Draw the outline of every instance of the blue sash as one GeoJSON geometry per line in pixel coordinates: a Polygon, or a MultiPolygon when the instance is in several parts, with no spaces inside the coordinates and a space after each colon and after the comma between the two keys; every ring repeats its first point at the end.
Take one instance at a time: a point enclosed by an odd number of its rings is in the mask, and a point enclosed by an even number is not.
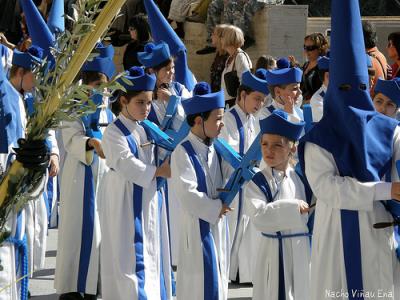
{"type": "MultiPolygon", "coordinates": [[[[210,228],[210,224],[203,220],[199,219],[200,231],[203,249],[204,284],[204,300],[219,300],[218,279],[218,266],[216,265],[217,259],[216,254],[214,250],[214,240],[210,228]]],[[[195,170],[198,185],[197,188],[198,192],[207,193],[207,189],[206,178],[205,174],[198,157],[192,145],[189,141],[186,141],[181,144],[184,148],[188,154],[192,164],[195,170]]]]}
{"type": "MultiPolygon", "coordinates": [[[[363,295],[359,295],[353,296],[352,291],[363,290],[362,266],[361,253],[361,246],[359,222],[359,216],[358,211],[340,209],[341,217],[341,227],[342,235],[343,251],[347,283],[350,299],[364,299],[363,295]]],[[[340,176],[352,176],[346,165],[334,157],[340,176]]]]}
{"type": "MultiPolygon", "coordinates": [[[[284,235],[280,232],[277,232],[276,235],[270,234],[262,233],[263,236],[270,238],[278,239],[279,245],[279,295],[278,300],[286,300],[285,281],[284,271],[283,252],[283,244],[282,240],[286,238],[301,237],[308,237],[312,235],[309,233],[304,233],[288,234],[284,235]]],[[[271,203],[274,200],[268,183],[263,173],[261,172],[256,173],[252,180],[259,188],[265,196],[267,203],[271,203]]]]}
{"type": "MultiPolygon", "coordinates": [[[[94,223],[96,206],[95,202],[96,196],[95,190],[96,191],[92,167],[84,164],[85,173],[84,182],[84,188],[82,210],[83,213],[82,218],[81,245],[79,264],[79,269],[77,283],[77,288],[78,292],[85,293],[86,291],[86,283],[90,262],[93,238],[94,223]]],[[[94,114],[89,115],[82,117],[82,119],[87,137],[102,139],[102,134],[100,130],[99,121],[101,108],[98,108],[94,114]]],[[[92,165],[99,159],[98,155],[94,152],[92,165]]],[[[112,114],[107,114],[107,116],[112,118],[112,114]]],[[[113,121],[110,118],[108,122],[113,121]]]]}
{"type": "MultiPolygon", "coordinates": [[[[230,110],[230,113],[234,116],[239,134],[239,154],[242,158],[244,154],[244,138],[245,140],[244,132],[244,128],[241,120],[235,108],[234,108],[230,110]]],[[[236,226],[232,245],[236,243],[237,233],[242,215],[243,197],[243,191],[242,187],[239,191],[238,208],[238,213],[236,226]]]]}
{"type": "MultiPolygon", "coordinates": [[[[145,284],[145,269],[143,253],[143,240],[142,217],[142,197],[143,189],[140,185],[133,184],[133,208],[135,234],[134,239],[134,243],[136,259],[135,258],[136,263],[135,270],[138,281],[138,300],[147,300],[147,296],[144,288],[145,284]]],[[[135,157],[139,159],[137,144],[136,143],[128,128],[118,119],[114,123],[119,129],[126,138],[131,152],[135,157]]]]}
{"type": "Polygon", "coordinates": [[[157,115],[155,111],[154,106],[155,105],[151,104],[151,108],[148,116],[147,119],[156,124],[156,125],[160,127],[160,123],[158,119],[157,115]]]}
{"type": "MultiPolygon", "coordinates": [[[[281,233],[277,231],[276,236],[279,243],[279,283],[278,296],[278,300],[286,300],[285,281],[284,271],[283,252],[283,245],[282,240],[283,238],[281,233]]],[[[264,195],[266,199],[267,203],[273,202],[273,197],[268,183],[263,173],[261,171],[256,173],[252,179],[252,180],[260,189],[264,195]]],[[[263,233],[264,236],[269,237],[269,236],[263,233]]]]}

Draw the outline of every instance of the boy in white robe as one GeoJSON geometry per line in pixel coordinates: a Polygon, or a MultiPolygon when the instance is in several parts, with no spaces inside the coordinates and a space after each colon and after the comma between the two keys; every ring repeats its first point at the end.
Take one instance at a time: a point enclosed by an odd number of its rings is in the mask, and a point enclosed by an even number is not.
{"type": "MultiPolygon", "coordinates": [[[[236,151],[242,156],[245,154],[257,136],[255,115],[261,108],[266,100],[266,97],[269,93],[266,79],[265,81],[264,72],[257,72],[254,76],[249,70],[242,74],[241,86],[239,87],[237,103],[224,115],[224,127],[222,128],[220,136],[236,151]]],[[[236,280],[239,274],[240,283],[251,282],[253,259],[253,253],[257,247],[257,242],[252,240],[252,237],[254,229],[249,222],[249,218],[247,214],[244,210],[244,204],[243,191],[241,189],[230,206],[234,210],[226,216],[228,220],[231,246],[230,271],[229,280],[236,280]]],[[[230,165],[223,163],[224,177],[228,179],[234,170],[230,165]]]]}
{"type": "MultiPolygon", "coordinates": [[[[82,299],[81,294],[84,294],[84,299],[96,299],[99,285],[100,263],[100,250],[101,232],[99,218],[98,189],[102,178],[107,169],[101,141],[104,125],[112,122],[113,118],[111,111],[107,107],[109,102],[100,94],[91,95],[93,101],[98,107],[95,112],[73,122],[64,122],[61,132],[65,151],[65,163],[61,182],[60,205],[60,218],[57,259],[54,285],[58,294],[61,294],[60,299],[82,299]],[[102,129],[99,124],[103,124],[102,129]]],[[[84,64],[81,74],[82,83],[95,89],[112,78],[115,68],[112,60],[114,51],[112,46],[105,47],[101,44],[97,44],[96,49],[100,54],[91,61],[84,64]]]]}
{"type": "MultiPolygon", "coordinates": [[[[23,101],[23,92],[32,90],[34,86],[34,80],[32,70],[33,66],[41,59],[39,47],[31,47],[24,53],[18,51],[14,51],[12,64],[9,82],[6,78],[6,74],[1,66],[1,95],[2,93],[0,122],[1,126],[0,161],[1,177],[15,157],[15,153],[12,147],[18,147],[17,140],[25,137],[26,121],[26,113],[23,101]]],[[[9,238],[3,242],[0,248],[0,259],[3,270],[0,273],[0,287],[7,287],[0,292],[0,299],[15,300],[27,297],[29,272],[28,260],[30,253],[33,249],[28,249],[27,237],[29,228],[26,225],[26,209],[22,209],[18,214],[12,214],[8,217],[7,224],[7,228],[11,234],[9,238]],[[16,280],[24,276],[24,279],[17,283],[16,280]]],[[[33,197],[38,197],[38,193],[34,193],[33,197]]],[[[45,169],[48,164],[44,164],[45,169]]],[[[40,191],[43,186],[37,190],[40,191]]]]}
{"type": "Polygon", "coordinates": [[[171,155],[172,187],[179,196],[182,210],[177,278],[177,299],[210,300],[227,300],[228,286],[229,249],[229,243],[227,223],[224,214],[231,209],[218,198],[217,189],[223,187],[222,172],[218,155],[212,143],[212,139],[218,136],[223,125],[224,105],[225,107],[223,92],[210,93],[211,89],[207,83],[203,82],[197,84],[194,90],[194,97],[183,102],[188,124],[192,127],[189,135],[175,150],[171,155]]]}
{"type": "MultiPolygon", "coordinates": [[[[376,110],[377,111],[389,117],[396,119],[400,102],[400,78],[395,78],[391,80],[378,79],[375,86],[374,93],[373,103],[376,110]]],[[[395,226],[394,234],[397,257],[400,258],[400,238],[399,225],[395,226]]],[[[385,176],[385,180],[389,182],[393,179],[397,181],[399,177],[398,172],[394,172],[393,177],[388,172],[385,176]]]]}
{"type": "Polygon", "coordinates": [[[258,121],[267,117],[276,109],[281,109],[294,116],[299,120],[303,120],[303,112],[298,106],[298,102],[300,102],[302,97],[302,93],[300,89],[300,83],[302,79],[302,72],[299,68],[283,67],[282,68],[273,70],[267,70],[266,74],[269,90],[273,99],[271,105],[268,106],[262,109],[258,115],[258,121]]]}
{"type": "Polygon", "coordinates": [[[260,122],[262,136],[261,141],[262,156],[266,164],[265,168],[256,174],[246,189],[246,202],[251,219],[261,238],[258,245],[258,250],[253,278],[253,299],[258,300],[266,299],[277,300],[285,299],[298,300],[309,300],[309,274],[310,244],[309,231],[307,226],[309,206],[307,202],[304,184],[302,180],[289,163],[296,151],[295,143],[300,136],[304,127],[304,122],[299,123],[291,122],[288,114],[281,110],[276,110],[268,117],[260,122]]]}
{"type": "Polygon", "coordinates": [[[170,256],[168,242],[168,234],[166,212],[164,199],[157,189],[156,177],[166,178],[170,176],[169,160],[156,167],[154,147],[145,130],[140,124],[149,114],[155,82],[155,76],[146,74],[142,68],[132,67],[125,77],[125,81],[119,81],[128,92],[120,92],[118,99],[121,111],[117,119],[105,129],[102,143],[107,165],[110,169],[105,175],[99,192],[101,207],[100,223],[102,232],[101,263],[102,300],[144,299],[151,299],[172,300],[170,256]],[[130,81],[131,85],[125,84],[126,80],[130,81]]]}
{"type": "Polygon", "coordinates": [[[390,171],[394,180],[397,172],[394,164],[399,158],[399,135],[398,122],[375,111],[370,97],[368,76],[359,5],[358,0],[332,0],[332,27],[329,74],[329,86],[324,99],[324,116],[300,142],[298,153],[303,172],[317,199],[314,224],[311,257],[310,300],[335,299],[399,299],[399,264],[395,252],[392,226],[381,229],[374,228],[374,223],[391,222],[399,216],[400,183],[396,182],[389,183],[383,182],[382,177],[390,171]]]}
{"type": "MultiPolygon", "coordinates": [[[[146,44],[144,52],[138,52],[138,59],[145,67],[147,72],[156,76],[156,84],[154,92],[154,97],[148,119],[160,127],[164,131],[172,130],[177,132],[185,121],[185,114],[181,102],[185,99],[191,97],[191,93],[184,86],[175,80],[175,64],[174,59],[171,55],[169,45],[163,42],[155,44],[151,43],[146,44]]],[[[168,211],[168,220],[171,243],[172,264],[176,267],[178,258],[179,232],[180,226],[179,221],[180,211],[179,202],[176,195],[167,185],[163,187],[163,194],[167,191],[166,200],[168,211]]]]}

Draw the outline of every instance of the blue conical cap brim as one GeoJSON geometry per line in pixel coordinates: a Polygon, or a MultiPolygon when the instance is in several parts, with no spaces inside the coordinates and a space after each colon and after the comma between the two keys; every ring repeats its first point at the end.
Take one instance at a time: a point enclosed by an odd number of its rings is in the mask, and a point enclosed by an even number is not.
{"type": "Polygon", "coordinates": [[[20,0],[21,6],[25,16],[29,34],[32,40],[32,44],[40,47],[44,50],[46,54],[50,54],[50,47],[54,45],[55,39],[44,20],[39,11],[35,5],[32,0],[20,0]]]}
{"type": "Polygon", "coordinates": [[[176,81],[182,84],[189,90],[193,90],[195,83],[194,77],[187,64],[186,51],[185,46],[181,40],[177,35],[154,2],[153,0],[144,0],[145,9],[148,15],[149,26],[150,26],[152,36],[154,41],[157,42],[163,41],[168,44],[171,54],[176,57],[175,64],[175,70],[176,74],[175,77],[176,81]]]}
{"type": "Polygon", "coordinates": [[[66,31],[65,30],[65,26],[64,9],[64,0],[53,0],[51,9],[49,15],[48,19],[47,24],[50,30],[53,34],[66,31]]]}

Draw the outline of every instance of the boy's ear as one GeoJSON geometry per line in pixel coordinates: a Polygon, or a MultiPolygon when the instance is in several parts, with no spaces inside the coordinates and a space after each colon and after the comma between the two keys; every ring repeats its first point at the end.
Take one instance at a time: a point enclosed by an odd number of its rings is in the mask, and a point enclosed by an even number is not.
{"type": "Polygon", "coordinates": [[[200,116],[196,116],[194,121],[195,125],[202,125],[203,121],[203,118],[200,116]]]}
{"type": "Polygon", "coordinates": [[[120,100],[121,105],[127,105],[128,103],[127,98],[124,96],[120,96],[119,102],[120,100]]]}
{"type": "Polygon", "coordinates": [[[277,97],[281,95],[281,88],[278,86],[276,86],[273,88],[274,90],[275,97],[277,97]]]}
{"type": "Polygon", "coordinates": [[[290,151],[292,154],[295,154],[297,150],[297,146],[296,143],[293,143],[293,144],[290,151]]]}

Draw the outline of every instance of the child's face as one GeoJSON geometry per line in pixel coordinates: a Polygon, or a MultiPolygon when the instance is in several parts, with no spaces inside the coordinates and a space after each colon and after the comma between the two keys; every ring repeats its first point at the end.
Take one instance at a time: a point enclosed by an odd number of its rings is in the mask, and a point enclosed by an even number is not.
{"type": "Polygon", "coordinates": [[[390,98],[381,93],[379,93],[375,95],[373,102],[375,108],[378,112],[383,114],[389,117],[395,118],[398,107],[397,106],[390,98]]]}
{"type": "Polygon", "coordinates": [[[263,134],[261,141],[262,155],[265,162],[269,167],[284,171],[287,167],[290,157],[291,153],[295,154],[296,148],[287,138],[277,135],[273,134],[263,134]]]}
{"type": "Polygon", "coordinates": [[[276,87],[275,92],[276,96],[281,98],[285,103],[291,99],[296,103],[299,97],[302,93],[300,88],[300,84],[298,83],[293,83],[285,86],[285,88],[282,88],[278,86],[276,87]]]}
{"type": "Polygon", "coordinates": [[[261,109],[264,104],[266,99],[266,95],[260,92],[256,91],[251,92],[250,94],[246,94],[246,92],[242,91],[240,95],[241,106],[245,113],[251,114],[255,114],[256,113],[261,109]]]}
{"type": "Polygon", "coordinates": [[[171,63],[166,66],[162,68],[157,72],[156,73],[157,80],[157,84],[160,85],[164,83],[166,84],[170,84],[173,81],[175,72],[175,65],[173,61],[171,63]]]}
{"type": "Polygon", "coordinates": [[[221,130],[224,125],[223,120],[224,113],[224,109],[222,108],[218,108],[220,109],[214,109],[210,114],[208,118],[204,123],[204,130],[207,137],[211,138],[215,138],[219,135],[221,130]]]}
{"type": "Polygon", "coordinates": [[[121,113],[126,117],[134,121],[142,121],[147,118],[150,111],[152,99],[152,95],[153,95],[152,91],[145,91],[131,98],[129,102],[126,98],[122,96],[121,99],[122,109],[121,113]]]}

